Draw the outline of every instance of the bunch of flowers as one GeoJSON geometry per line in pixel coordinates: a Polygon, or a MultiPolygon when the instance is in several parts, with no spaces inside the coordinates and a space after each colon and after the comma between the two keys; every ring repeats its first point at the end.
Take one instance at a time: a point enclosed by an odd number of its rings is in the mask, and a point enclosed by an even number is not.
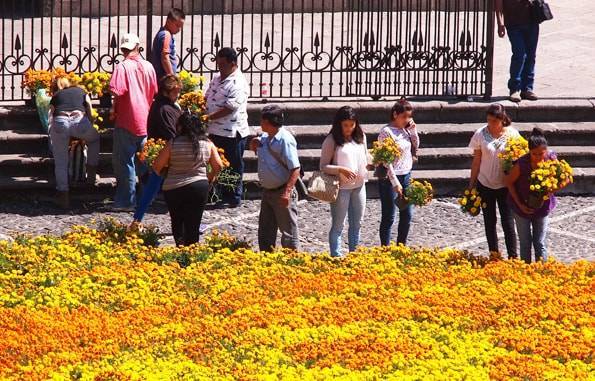
{"type": "Polygon", "coordinates": [[[204,123],[208,121],[207,115],[207,111],[206,100],[201,90],[196,91],[190,92],[185,94],[180,97],[179,102],[180,105],[183,110],[188,110],[193,113],[199,115],[202,119],[204,123]]]}
{"type": "Polygon", "coordinates": [[[104,120],[102,116],[100,116],[98,112],[95,108],[91,108],[93,127],[99,132],[101,132],[105,129],[102,128],[102,124],[104,120]]]}
{"type": "Polygon", "coordinates": [[[105,94],[109,94],[109,85],[111,77],[109,73],[95,71],[93,72],[87,72],[82,75],[81,80],[81,84],[89,94],[101,97],[105,94]]]}
{"type": "Polygon", "coordinates": [[[486,207],[486,203],[482,203],[482,200],[476,188],[470,189],[472,190],[466,189],[462,196],[458,201],[461,206],[461,210],[465,213],[469,214],[472,216],[476,216],[480,213],[481,209],[486,207]]]}
{"type": "Polygon", "coordinates": [[[530,207],[538,208],[543,202],[549,198],[549,194],[553,193],[573,182],[573,168],[564,160],[559,160],[547,160],[538,163],[538,167],[532,171],[529,179],[530,189],[534,197],[531,197],[530,203],[530,207]]]}
{"type": "Polygon", "coordinates": [[[405,199],[411,204],[418,206],[426,206],[432,201],[433,197],[433,188],[431,184],[427,181],[422,182],[417,180],[411,179],[410,183],[405,192],[405,199]]]}
{"type": "Polygon", "coordinates": [[[218,152],[222,162],[223,167],[216,180],[215,186],[211,190],[209,197],[209,202],[214,203],[219,202],[222,198],[222,193],[224,190],[228,190],[232,191],[236,189],[240,180],[241,180],[241,176],[237,172],[232,169],[229,161],[225,156],[225,151],[221,148],[217,148],[218,152]]]}
{"type": "Polygon", "coordinates": [[[388,164],[392,164],[396,160],[401,157],[401,152],[400,148],[396,142],[391,137],[387,137],[381,141],[373,141],[373,147],[370,151],[373,161],[374,165],[388,164]]]}
{"type": "Polygon", "coordinates": [[[529,152],[528,143],[526,139],[519,135],[518,137],[511,137],[507,140],[504,152],[500,152],[498,156],[501,161],[503,170],[506,173],[510,171],[517,160],[524,155],[529,152]]]}
{"type": "Polygon", "coordinates": [[[138,159],[143,162],[149,167],[151,167],[154,161],[157,157],[162,149],[165,147],[166,143],[163,139],[157,139],[150,138],[146,142],[141,152],[137,153],[138,159]]]}
{"type": "Polygon", "coordinates": [[[52,75],[50,71],[46,70],[38,70],[28,69],[24,74],[22,84],[21,83],[22,88],[26,88],[27,92],[31,95],[36,94],[38,90],[42,89],[46,89],[46,91],[49,91],[52,81],[52,75]]]}
{"type": "Polygon", "coordinates": [[[226,234],[217,234],[192,247],[148,247],[141,237],[117,227],[98,230],[79,226],[63,236],[19,237],[13,242],[0,241],[0,380],[78,380],[264,379],[269,378],[311,380],[341,379],[534,380],[591,380],[595,367],[592,358],[595,296],[592,291],[595,263],[584,261],[568,264],[551,261],[529,265],[519,261],[477,260],[465,252],[452,249],[417,249],[396,245],[374,248],[362,248],[338,262],[325,254],[285,252],[258,253],[226,234]]]}
{"type": "Polygon", "coordinates": [[[181,70],[179,74],[179,78],[182,83],[181,95],[197,91],[201,89],[206,79],[202,76],[199,76],[185,70],[181,70]]]}

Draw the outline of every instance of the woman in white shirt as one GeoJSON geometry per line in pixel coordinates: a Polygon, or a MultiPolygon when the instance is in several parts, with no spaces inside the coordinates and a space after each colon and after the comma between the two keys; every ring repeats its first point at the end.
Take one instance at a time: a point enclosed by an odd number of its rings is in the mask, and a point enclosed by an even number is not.
{"type": "MultiPolygon", "coordinates": [[[[387,176],[378,179],[378,187],[381,205],[380,241],[382,246],[390,245],[392,227],[394,223],[398,200],[402,197],[410,182],[413,163],[414,158],[419,147],[419,138],[415,124],[412,118],[413,108],[409,102],[403,99],[393,105],[391,112],[391,122],[382,128],[377,141],[382,141],[388,138],[392,138],[400,148],[401,156],[391,164],[387,165],[387,176]]],[[[397,243],[406,244],[409,232],[413,211],[413,205],[408,205],[403,208],[399,208],[399,218],[397,243]]]]}
{"type": "Polygon", "coordinates": [[[477,130],[471,139],[469,146],[473,151],[473,160],[469,185],[469,189],[477,188],[482,201],[487,206],[482,209],[486,236],[490,252],[499,252],[496,226],[497,222],[496,209],[496,203],[499,210],[507,250],[508,258],[517,258],[517,242],[512,211],[507,201],[508,193],[505,181],[505,175],[498,154],[504,151],[508,138],[520,136],[518,131],[511,127],[511,120],[506,113],[504,106],[500,104],[491,104],[487,111],[487,125],[477,130]]]}
{"type": "Polygon", "coordinates": [[[341,256],[341,237],[346,216],[349,222],[348,235],[349,252],[355,251],[359,242],[361,222],[363,218],[366,204],[366,187],[369,159],[365,134],[362,129],[353,108],[348,105],[340,108],[335,116],[331,131],[323,142],[320,163],[320,170],[326,173],[339,176],[340,190],[336,201],[331,206],[332,226],[329,233],[329,240],[331,256],[336,257],[341,256]]]}

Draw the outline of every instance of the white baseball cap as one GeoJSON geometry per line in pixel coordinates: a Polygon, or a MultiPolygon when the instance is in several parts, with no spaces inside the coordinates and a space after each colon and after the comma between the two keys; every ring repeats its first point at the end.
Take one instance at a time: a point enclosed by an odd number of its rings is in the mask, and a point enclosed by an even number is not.
{"type": "Polygon", "coordinates": [[[124,34],[121,38],[120,47],[120,49],[134,50],[135,47],[140,44],[140,41],[138,36],[134,34],[130,33],[126,33],[128,34],[124,34]]]}

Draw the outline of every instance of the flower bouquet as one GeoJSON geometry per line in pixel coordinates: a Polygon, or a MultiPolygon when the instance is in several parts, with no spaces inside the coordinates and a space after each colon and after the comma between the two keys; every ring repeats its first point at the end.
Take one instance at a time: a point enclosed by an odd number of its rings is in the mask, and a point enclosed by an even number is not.
{"type": "Polygon", "coordinates": [[[180,105],[183,110],[188,110],[192,113],[200,116],[203,122],[208,122],[207,111],[206,100],[201,90],[196,91],[190,92],[185,94],[180,97],[179,102],[180,105]]]}
{"type": "Polygon", "coordinates": [[[573,168],[564,160],[547,160],[539,163],[537,168],[532,171],[529,179],[530,189],[531,192],[526,202],[530,208],[537,209],[541,207],[545,201],[549,199],[549,194],[553,193],[573,182],[573,168]]]}
{"type": "Polygon", "coordinates": [[[385,165],[390,165],[402,155],[400,148],[396,142],[390,137],[388,137],[381,141],[376,141],[373,143],[373,147],[370,151],[373,163],[376,167],[375,173],[378,178],[385,178],[387,169],[385,165]]]}
{"type": "Polygon", "coordinates": [[[482,200],[476,188],[470,189],[465,190],[463,195],[458,201],[461,206],[461,210],[465,213],[469,214],[472,216],[477,216],[480,212],[481,208],[485,208],[486,204],[481,202],[482,200]]]}
{"type": "Polygon", "coordinates": [[[47,70],[38,70],[28,69],[24,74],[22,83],[21,87],[26,89],[26,90],[32,97],[36,95],[37,91],[41,89],[46,89],[47,92],[50,89],[52,80],[52,73],[47,70]]]}
{"type": "Polygon", "coordinates": [[[98,97],[100,100],[100,105],[104,107],[111,107],[111,98],[109,92],[109,85],[111,78],[111,74],[107,73],[95,71],[93,72],[87,72],[82,75],[81,81],[81,85],[90,95],[98,97]]]}
{"type": "Polygon", "coordinates": [[[417,180],[412,179],[409,185],[405,191],[405,198],[408,203],[414,205],[421,207],[428,205],[432,201],[433,197],[433,188],[431,184],[427,181],[422,182],[417,180]]]}
{"type": "Polygon", "coordinates": [[[163,139],[154,139],[152,138],[147,140],[147,141],[143,147],[142,151],[137,154],[139,160],[145,163],[150,169],[154,161],[157,157],[162,149],[165,147],[166,143],[163,139]]]}
{"type": "Polygon", "coordinates": [[[501,160],[503,170],[506,174],[511,170],[514,164],[518,159],[524,155],[529,152],[527,140],[520,136],[517,137],[509,137],[506,143],[505,151],[498,154],[499,159],[501,160]]]}
{"type": "Polygon", "coordinates": [[[91,109],[93,126],[99,133],[100,133],[106,130],[102,128],[102,124],[104,120],[102,116],[99,115],[98,111],[94,108],[91,109]]]}
{"type": "Polygon", "coordinates": [[[180,94],[182,95],[200,90],[204,83],[206,79],[202,76],[198,76],[192,73],[185,70],[182,70],[179,74],[179,78],[182,83],[182,88],[180,94]]]}
{"type": "MultiPolygon", "coordinates": [[[[225,151],[221,148],[217,149],[221,159],[223,167],[217,178],[209,196],[209,201],[212,203],[216,203],[222,199],[222,195],[223,189],[227,189],[231,191],[235,190],[241,178],[241,176],[231,168],[230,162],[228,160],[225,156],[225,151]]],[[[209,172],[211,169],[209,165],[209,172]]]]}

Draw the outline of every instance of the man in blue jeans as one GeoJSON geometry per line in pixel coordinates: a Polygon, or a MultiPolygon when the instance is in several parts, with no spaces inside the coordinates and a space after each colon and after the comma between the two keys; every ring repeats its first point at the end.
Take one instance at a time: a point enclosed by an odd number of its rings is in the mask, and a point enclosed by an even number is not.
{"type": "Polygon", "coordinates": [[[496,0],[495,7],[498,25],[498,34],[502,39],[508,32],[508,36],[511,43],[512,53],[510,68],[510,78],[508,82],[508,86],[510,93],[509,99],[514,102],[519,102],[523,99],[530,100],[537,100],[538,98],[533,91],[534,83],[536,53],[539,34],[539,25],[533,18],[531,8],[531,0],[496,0]]]}

